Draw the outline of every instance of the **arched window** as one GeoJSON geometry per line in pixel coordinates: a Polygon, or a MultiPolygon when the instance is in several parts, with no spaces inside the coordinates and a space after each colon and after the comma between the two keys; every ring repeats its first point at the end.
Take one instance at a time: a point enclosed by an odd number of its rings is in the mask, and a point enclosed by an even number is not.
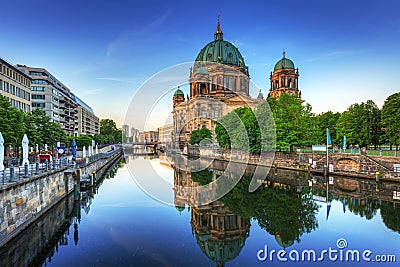
{"type": "Polygon", "coordinates": [[[293,83],[292,85],[292,79],[290,78],[288,82],[288,87],[291,88],[292,88],[293,83]]]}

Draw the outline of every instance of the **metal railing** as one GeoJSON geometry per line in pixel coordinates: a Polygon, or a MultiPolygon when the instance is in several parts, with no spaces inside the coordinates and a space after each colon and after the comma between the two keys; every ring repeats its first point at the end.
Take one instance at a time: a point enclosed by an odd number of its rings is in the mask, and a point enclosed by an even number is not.
{"type": "Polygon", "coordinates": [[[54,159],[51,161],[46,160],[41,163],[37,162],[32,164],[25,164],[25,166],[11,166],[0,172],[0,181],[1,185],[5,185],[14,183],[20,181],[24,179],[29,179],[35,176],[56,171],[67,167],[71,168],[77,168],[85,166],[93,162],[103,158],[108,158],[121,151],[123,148],[118,148],[108,152],[101,153],[84,158],[78,159],[77,161],[73,161],[67,157],[65,157],[58,159],[54,159]]]}

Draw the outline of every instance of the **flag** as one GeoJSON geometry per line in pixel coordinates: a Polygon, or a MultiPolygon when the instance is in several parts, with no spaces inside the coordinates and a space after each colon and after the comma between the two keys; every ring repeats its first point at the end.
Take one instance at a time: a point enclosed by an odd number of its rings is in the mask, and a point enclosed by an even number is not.
{"type": "Polygon", "coordinates": [[[346,147],[346,136],[344,136],[343,139],[343,149],[346,149],[347,145],[346,147]]]}
{"type": "Polygon", "coordinates": [[[343,207],[343,213],[347,212],[346,211],[346,201],[344,200],[342,201],[343,207]]]}
{"type": "Polygon", "coordinates": [[[327,214],[326,219],[327,221],[330,213],[331,208],[331,204],[329,202],[327,205],[327,214]]]}
{"type": "Polygon", "coordinates": [[[327,133],[327,146],[332,145],[331,141],[330,132],[328,128],[326,129],[327,133]]]}

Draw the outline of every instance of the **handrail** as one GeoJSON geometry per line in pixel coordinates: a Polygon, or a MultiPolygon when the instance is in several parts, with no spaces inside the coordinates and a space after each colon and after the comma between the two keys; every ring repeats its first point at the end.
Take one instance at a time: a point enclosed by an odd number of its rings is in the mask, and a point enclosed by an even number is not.
{"type": "Polygon", "coordinates": [[[54,160],[50,162],[46,160],[46,161],[41,163],[37,162],[32,164],[27,164],[24,166],[12,166],[0,172],[0,185],[9,185],[20,181],[26,179],[63,169],[68,168],[80,168],[88,165],[100,159],[108,158],[123,150],[121,148],[117,148],[117,149],[107,152],[100,153],[86,158],[81,159],[75,162],[70,160],[66,157],[54,160]]]}

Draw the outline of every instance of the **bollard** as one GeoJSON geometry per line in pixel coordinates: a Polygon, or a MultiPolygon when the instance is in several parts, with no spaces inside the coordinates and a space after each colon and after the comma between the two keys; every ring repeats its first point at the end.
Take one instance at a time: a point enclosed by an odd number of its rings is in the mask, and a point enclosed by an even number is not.
{"type": "Polygon", "coordinates": [[[379,182],[379,174],[381,173],[377,172],[376,173],[376,182],[379,182]]]}
{"type": "Polygon", "coordinates": [[[35,174],[38,174],[39,172],[39,162],[36,162],[35,167],[35,174]]]}
{"type": "Polygon", "coordinates": [[[25,163],[24,168],[24,176],[27,177],[28,175],[28,165],[29,164],[25,163]]]}
{"type": "Polygon", "coordinates": [[[74,199],[77,200],[78,200],[78,186],[75,182],[74,187],[74,199]]]}
{"type": "Polygon", "coordinates": [[[46,158],[45,163],[45,171],[48,172],[49,170],[48,161],[46,158]]]}
{"type": "Polygon", "coordinates": [[[13,182],[14,178],[14,167],[12,164],[10,167],[10,178],[9,182],[13,182]]]}

